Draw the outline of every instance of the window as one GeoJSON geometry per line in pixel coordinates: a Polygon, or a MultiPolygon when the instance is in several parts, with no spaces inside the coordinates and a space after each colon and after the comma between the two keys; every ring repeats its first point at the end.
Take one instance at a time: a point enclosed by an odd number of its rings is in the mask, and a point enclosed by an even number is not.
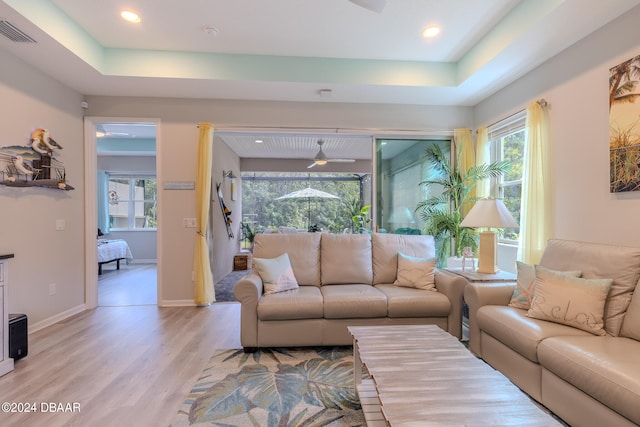
{"type": "Polygon", "coordinates": [[[242,172],[242,222],[259,231],[284,227],[290,227],[301,230],[308,230],[310,226],[316,226],[322,230],[338,233],[354,228],[353,217],[363,205],[371,205],[371,176],[367,174],[315,173],[277,172],[242,172]],[[281,197],[296,191],[303,190],[308,187],[338,197],[334,198],[313,197],[287,198],[281,197]]]}
{"type": "MultiPolygon", "coordinates": [[[[524,160],[526,134],[525,127],[526,112],[522,111],[494,125],[489,128],[489,137],[492,148],[492,161],[504,160],[510,162],[511,168],[509,172],[498,178],[496,183],[497,197],[502,199],[505,205],[518,223],[520,223],[520,217],[524,160]]],[[[505,229],[501,241],[514,242],[519,240],[520,228],[516,229],[505,229]]]]}
{"type": "Polygon", "coordinates": [[[450,155],[451,140],[380,139],[376,139],[377,198],[378,202],[376,219],[378,230],[399,234],[421,234],[425,225],[420,213],[415,211],[420,202],[430,197],[439,195],[442,191],[438,186],[430,186],[418,185],[423,181],[436,178],[438,173],[424,156],[429,146],[438,145],[448,159],[450,155]]]}
{"type": "Polygon", "coordinates": [[[109,221],[111,229],[128,230],[137,229],[156,229],[157,225],[156,178],[151,176],[133,176],[110,174],[108,182],[108,207],[109,221]]]}

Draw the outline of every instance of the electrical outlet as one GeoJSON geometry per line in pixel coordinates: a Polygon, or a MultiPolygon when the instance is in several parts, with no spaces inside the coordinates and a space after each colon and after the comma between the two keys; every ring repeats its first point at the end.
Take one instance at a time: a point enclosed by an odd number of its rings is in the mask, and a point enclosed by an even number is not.
{"type": "Polygon", "coordinates": [[[56,222],[56,229],[57,231],[61,231],[65,230],[66,226],[66,221],[63,219],[57,219],[56,222]]]}
{"type": "Polygon", "coordinates": [[[196,219],[194,218],[184,218],[183,221],[183,226],[186,228],[195,228],[196,226],[196,219]]]}
{"type": "Polygon", "coordinates": [[[56,294],[56,285],[55,283],[51,283],[49,286],[49,295],[52,296],[56,294]]]}

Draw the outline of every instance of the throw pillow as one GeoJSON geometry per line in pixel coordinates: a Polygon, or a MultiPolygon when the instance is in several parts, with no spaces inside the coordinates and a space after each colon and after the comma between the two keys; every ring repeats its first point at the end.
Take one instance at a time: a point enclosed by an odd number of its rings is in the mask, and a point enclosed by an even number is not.
{"type": "Polygon", "coordinates": [[[299,288],[298,283],[293,272],[288,254],[285,253],[273,259],[262,258],[253,258],[253,264],[263,282],[264,294],[271,294],[299,288]]]}
{"type": "MultiPolygon", "coordinates": [[[[531,301],[534,293],[536,274],[536,268],[545,268],[538,266],[534,266],[518,261],[517,262],[517,283],[508,306],[528,310],[531,305],[531,301]]],[[[573,277],[581,277],[581,271],[567,271],[565,272],[557,272],[573,277]]]]}
{"type": "Polygon", "coordinates": [[[545,269],[538,268],[536,272],[536,282],[534,294],[527,316],[538,319],[545,320],[570,326],[589,332],[595,335],[605,335],[604,326],[604,308],[606,299],[613,280],[609,279],[588,279],[572,277],[545,269]]]}
{"type": "Polygon", "coordinates": [[[436,291],[435,284],[435,269],[438,258],[420,258],[398,253],[397,258],[397,278],[393,285],[404,287],[408,287],[426,290],[432,290],[436,291]]]}

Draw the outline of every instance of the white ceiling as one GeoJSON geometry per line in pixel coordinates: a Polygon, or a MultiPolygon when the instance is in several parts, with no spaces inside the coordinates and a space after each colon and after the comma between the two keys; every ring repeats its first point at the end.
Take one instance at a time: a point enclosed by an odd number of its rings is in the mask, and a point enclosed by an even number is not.
{"type": "MultiPolygon", "coordinates": [[[[347,0],[128,0],[118,1],[56,0],[0,0],[0,16],[37,42],[20,44],[0,35],[0,47],[84,95],[141,96],[222,99],[234,99],[472,106],[639,3],[633,0],[389,0],[381,13],[372,12],[347,0]],[[118,11],[127,5],[141,13],[142,21],[138,26],[121,21],[118,11]],[[437,38],[426,40],[420,36],[424,26],[438,23],[443,29],[437,38]],[[216,27],[217,36],[203,31],[206,26],[216,27]],[[321,89],[330,89],[330,96],[320,96],[321,89]]],[[[227,143],[243,157],[268,154],[269,144],[258,147],[250,142],[251,134],[236,142],[229,134],[227,143]]],[[[305,148],[296,154],[305,158],[315,155],[315,142],[320,135],[308,135],[305,148]]],[[[333,145],[341,143],[336,135],[327,135],[325,150],[330,157],[333,145]]],[[[362,150],[340,155],[356,158],[362,150]]]]}
{"type": "Polygon", "coordinates": [[[36,40],[37,44],[15,43],[0,35],[0,48],[11,52],[83,94],[207,98],[454,105],[471,106],[639,3],[635,0],[390,0],[380,14],[365,9],[347,0],[147,0],[103,1],[71,0],[0,0],[0,16],[36,40]],[[118,11],[126,5],[141,13],[142,21],[138,26],[121,21],[118,11]],[[432,22],[442,26],[442,33],[434,39],[424,40],[419,33],[432,22]],[[209,35],[202,30],[206,25],[219,29],[217,36],[209,35]],[[331,97],[320,97],[320,89],[332,89],[331,97]]]}

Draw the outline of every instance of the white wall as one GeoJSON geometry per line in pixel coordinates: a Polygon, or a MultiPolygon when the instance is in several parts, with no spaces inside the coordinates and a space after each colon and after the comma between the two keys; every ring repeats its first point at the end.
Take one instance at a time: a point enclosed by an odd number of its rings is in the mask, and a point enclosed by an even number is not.
{"type": "Polygon", "coordinates": [[[475,107],[475,126],[489,124],[525,107],[530,102],[542,97],[548,101],[552,141],[553,237],[632,246],[640,246],[640,229],[635,222],[640,216],[640,192],[621,193],[613,194],[609,192],[609,160],[608,81],[610,68],[640,53],[640,37],[636,27],[640,17],[640,7],[636,7],[623,16],[551,59],[503,90],[495,94],[475,107]]]}
{"type": "Polygon", "coordinates": [[[84,213],[82,96],[46,76],[7,53],[0,51],[0,97],[3,107],[0,116],[0,146],[28,144],[31,130],[40,127],[49,129],[52,137],[64,147],[57,156],[64,163],[69,184],[75,188],[72,192],[40,188],[16,188],[0,186],[0,253],[15,253],[15,258],[9,260],[10,282],[8,295],[10,312],[28,314],[30,331],[41,327],[46,323],[84,309],[84,213]],[[65,231],[56,231],[56,222],[59,218],[67,222],[65,231]],[[49,284],[56,284],[56,295],[49,295],[49,284]]]}

